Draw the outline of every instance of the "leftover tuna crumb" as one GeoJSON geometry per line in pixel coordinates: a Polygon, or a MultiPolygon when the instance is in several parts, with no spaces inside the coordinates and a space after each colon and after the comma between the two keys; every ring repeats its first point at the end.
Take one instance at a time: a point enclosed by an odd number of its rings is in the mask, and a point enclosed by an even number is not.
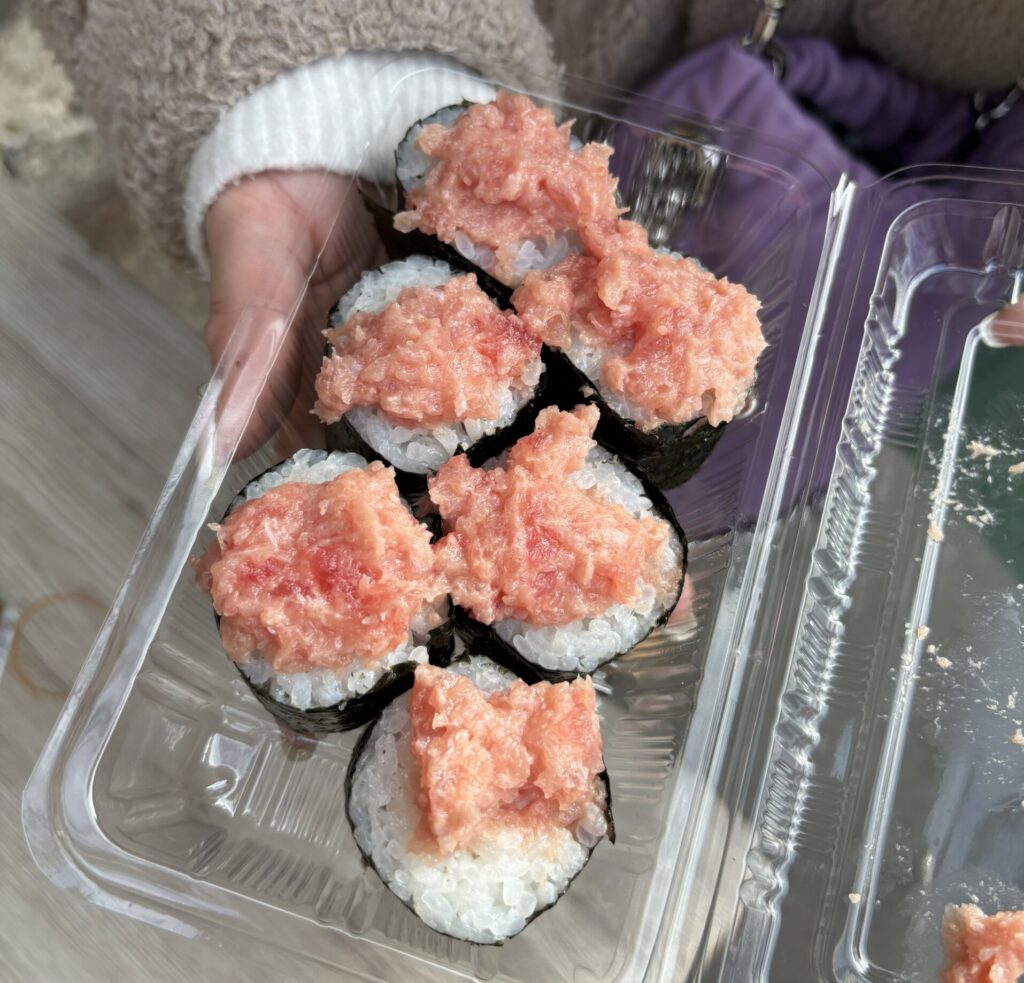
{"type": "Polygon", "coordinates": [[[926,651],[929,654],[934,654],[937,650],[937,646],[933,643],[932,643],[927,646],[926,651]]]}
{"type": "Polygon", "coordinates": [[[1024,460],[1023,460],[1008,467],[1008,473],[1011,475],[1018,475],[1024,473],[1024,460]]]}
{"type": "Polygon", "coordinates": [[[925,625],[921,625],[916,628],[916,637],[920,640],[924,640],[930,634],[930,630],[929,626],[925,625]]]}
{"type": "Polygon", "coordinates": [[[935,659],[936,665],[941,669],[945,670],[949,668],[952,664],[951,660],[946,657],[942,656],[937,656],[935,659]]]}
{"type": "Polygon", "coordinates": [[[976,440],[972,440],[967,446],[968,451],[970,452],[971,458],[977,458],[979,457],[990,458],[1000,453],[1000,451],[988,444],[980,442],[976,440]]]}
{"type": "Polygon", "coordinates": [[[1011,738],[1012,743],[1019,746],[1024,745],[1024,734],[1021,729],[1018,727],[1011,738]]]}
{"type": "Polygon", "coordinates": [[[941,529],[933,522],[928,526],[927,534],[930,539],[935,542],[941,542],[944,538],[941,529]]]}
{"type": "Polygon", "coordinates": [[[862,896],[858,893],[851,893],[848,895],[849,901],[853,904],[857,904],[861,902],[862,896]]]}

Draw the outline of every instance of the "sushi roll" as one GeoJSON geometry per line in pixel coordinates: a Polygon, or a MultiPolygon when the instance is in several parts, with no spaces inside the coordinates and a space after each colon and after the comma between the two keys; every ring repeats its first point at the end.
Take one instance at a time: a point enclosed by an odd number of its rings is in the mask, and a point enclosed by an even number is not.
{"type": "Polygon", "coordinates": [[[502,90],[491,103],[449,106],[411,127],[396,152],[396,180],[405,208],[394,216],[394,228],[401,232],[433,235],[465,260],[507,286],[516,286],[528,270],[552,266],[587,247],[590,239],[613,227],[622,211],[616,196],[616,180],[608,170],[611,147],[597,143],[582,145],[571,136],[571,122],[558,126],[553,113],[523,96],[502,90]]]}
{"type": "Polygon", "coordinates": [[[628,651],[668,618],[680,597],[686,565],[686,542],[681,528],[661,494],[592,439],[600,411],[592,404],[567,412],[551,406],[539,413],[534,433],[518,441],[506,454],[475,469],[463,455],[451,459],[429,483],[429,498],[442,516],[443,533],[435,548],[439,572],[445,577],[456,611],[456,626],[473,650],[491,656],[521,674],[558,680],[592,672],[628,651]]]}
{"type": "Polygon", "coordinates": [[[605,837],[614,842],[609,783],[604,765],[594,686],[588,678],[560,684],[542,682],[530,685],[488,659],[476,656],[455,661],[448,670],[428,665],[417,668],[413,688],[390,704],[364,735],[354,751],[346,784],[348,816],[359,850],[386,886],[432,929],[458,939],[481,944],[501,944],[519,933],[535,916],[556,903],[588,861],[596,844],[605,837]]]}
{"type": "Polygon", "coordinates": [[[306,733],[346,730],[367,722],[391,698],[411,683],[413,669],[431,659],[444,664],[450,657],[452,642],[448,598],[434,566],[430,531],[415,519],[398,493],[392,469],[350,453],[303,450],[250,482],[233,502],[204,554],[192,561],[199,586],[211,596],[224,649],[260,702],[287,726],[306,733]]]}
{"type": "MultiPolygon", "coordinates": [[[[330,446],[382,459],[405,474],[421,477],[435,471],[458,451],[472,449],[486,456],[495,453],[529,428],[544,383],[540,342],[527,333],[515,313],[499,308],[478,285],[474,274],[459,274],[444,261],[416,255],[365,274],[332,311],[331,326],[325,333],[329,346],[316,382],[316,414],[328,427],[330,446]]],[[[401,485],[411,493],[416,482],[401,485]]]]}
{"type": "Polygon", "coordinates": [[[588,392],[603,411],[597,439],[642,471],[660,487],[673,487],[692,475],[711,451],[726,424],[741,410],[754,386],[758,359],[765,345],[758,314],[759,300],[742,286],[716,277],[691,258],[649,248],[644,231],[634,223],[620,221],[616,235],[602,246],[599,255],[573,256],[548,270],[530,272],[511,300],[527,329],[562,357],[552,365],[552,386],[560,391],[588,392]]]}

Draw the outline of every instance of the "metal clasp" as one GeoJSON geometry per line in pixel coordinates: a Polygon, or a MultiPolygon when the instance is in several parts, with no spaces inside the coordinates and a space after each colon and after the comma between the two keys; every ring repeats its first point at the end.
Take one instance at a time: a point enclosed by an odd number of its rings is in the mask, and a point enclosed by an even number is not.
{"type": "Polygon", "coordinates": [[[995,106],[988,106],[989,95],[980,91],[974,94],[973,103],[976,114],[975,123],[975,129],[979,131],[983,130],[993,121],[1005,116],[1024,95],[1024,74],[1017,79],[1015,84],[995,106]]]}
{"type": "Polygon", "coordinates": [[[741,43],[742,47],[753,54],[760,55],[768,59],[776,79],[781,79],[785,69],[785,60],[783,51],[774,40],[775,33],[788,0],[757,0],[757,11],[753,25],[741,43]]]}

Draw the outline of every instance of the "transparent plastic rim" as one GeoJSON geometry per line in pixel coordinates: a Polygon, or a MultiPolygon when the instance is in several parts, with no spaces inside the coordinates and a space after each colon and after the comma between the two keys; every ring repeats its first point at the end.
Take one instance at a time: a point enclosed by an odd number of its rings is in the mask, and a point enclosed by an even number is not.
{"type": "MultiPolygon", "coordinates": [[[[219,903],[224,889],[121,852],[105,837],[90,806],[96,764],[160,624],[199,527],[204,523],[253,412],[265,376],[243,388],[232,382],[229,369],[246,352],[244,312],[202,398],[122,586],[35,767],[23,797],[23,824],[34,860],[58,886],[77,889],[94,903],[191,937],[228,925],[252,933],[288,917],[294,946],[323,927],[300,916],[271,910],[250,899],[233,897],[234,911],[219,903]]],[[[656,873],[647,897],[643,934],[620,978],[670,978],[676,971],[682,930],[689,914],[686,893],[672,890],[687,879],[701,857],[692,833],[710,817],[715,785],[728,751],[729,724],[737,708],[763,581],[770,560],[773,526],[782,509],[784,490],[799,433],[800,409],[811,384],[826,305],[844,235],[853,185],[844,182],[835,193],[798,358],[786,399],[782,427],[774,451],[759,521],[739,583],[734,583],[738,618],[719,617],[710,641],[708,666],[671,797],[669,819],[656,856],[656,873]]],[[[268,344],[266,370],[276,361],[303,299],[300,295],[290,313],[278,321],[268,344]]],[[[370,970],[374,944],[352,952],[352,968],[370,970]]],[[[409,955],[410,978],[428,978],[420,960],[409,955]]],[[[545,81],[536,91],[554,93],[556,84],[545,81]]]]}

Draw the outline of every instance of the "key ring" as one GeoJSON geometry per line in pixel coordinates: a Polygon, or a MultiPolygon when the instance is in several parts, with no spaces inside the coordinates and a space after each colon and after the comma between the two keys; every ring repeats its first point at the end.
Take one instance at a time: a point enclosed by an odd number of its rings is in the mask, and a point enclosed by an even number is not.
{"type": "Polygon", "coordinates": [[[988,106],[988,97],[986,93],[980,91],[975,93],[973,99],[973,105],[976,113],[975,128],[978,132],[985,129],[989,124],[1007,114],[1024,95],[1024,74],[1016,80],[1014,85],[995,106],[988,106]]]}
{"type": "Polygon", "coordinates": [[[787,0],[758,0],[758,8],[753,25],[741,42],[741,46],[750,53],[764,57],[770,62],[776,80],[782,79],[785,69],[785,58],[782,49],[773,39],[786,4],[787,0]]]}

